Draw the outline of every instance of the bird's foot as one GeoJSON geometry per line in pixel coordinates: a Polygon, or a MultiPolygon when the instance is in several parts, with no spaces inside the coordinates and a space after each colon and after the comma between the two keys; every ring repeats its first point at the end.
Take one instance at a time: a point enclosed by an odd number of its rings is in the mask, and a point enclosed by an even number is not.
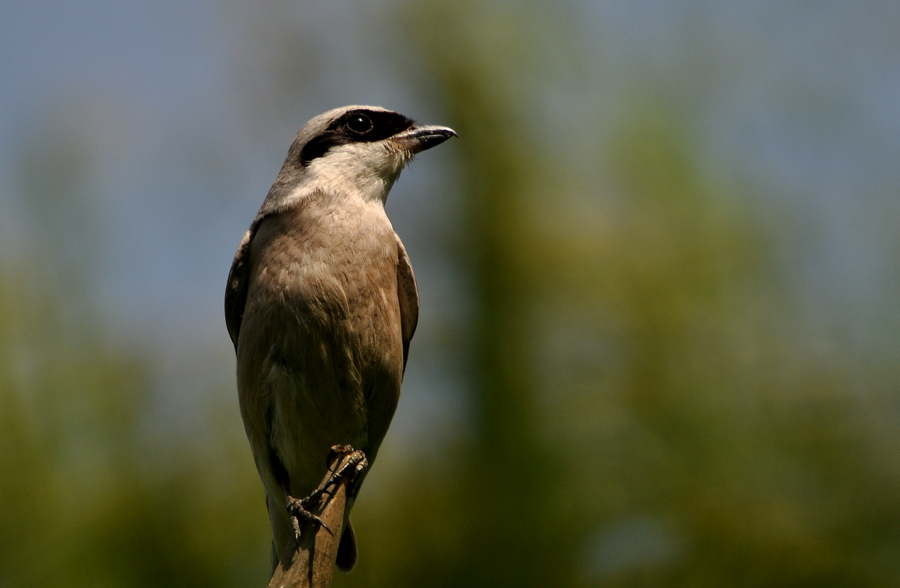
{"type": "Polygon", "coordinates": [[[323,497],[332,493],[339,480],[349,475],[348,485],[353,485],[359,477],[368,467],[368,462],[364,452],[347,445],[334,445],[330,451],[328,461],[331,474],[326,481],[305,498],[299,499],[289,496],[286,500],[286,505],[291,517],[292,524],[296,540],[300,540],[303,523],[315,523],[325,528],[329,533],[334,534],[321,518],[309,511],[318,508],[321,504],[323,497]],[[343,455],[340,460],[335,459],[343,455]]]}
{"type": "Polygon", "coordinates": [[[327,480],[303,500],[309,504],[316,503],[324,496],[331,493],[338,481],[349,474],[348,485],[352,486],[363,472],[368,468],[368,462],[364,452],[360,450],[355,450],[351,445],[333,445],[329,451],[328,463],[332,473],[327,480]],[[338,461],[335,459],[342,455],[344,456],[338,461]]]}
{"type": "Polygon", "coordinates": [[[355,450],[351,445],[335,445],[331,447],[329,455],[329,463],[332,463],[337,456],[344,455],[343,459],[339,463],[337,469],[329,480],[329,485],[341,478],[349,473],[351,477],[348,481],[352,485],[369,466],[365,453],[360,450],[355,450]]]}
{"type": "Polygon", "coordinates": [[[302,527],[304,523],[314,523],[323,527],[331,533],[331,529],[326,525],[322,519],[308,510],[314,505],[318,506],[321,495],[314,493],[302,499],[297,499],[287,495],[286,502],[287,509],[290,515],[295,537],[295,539],[299,542],[302,532],[302,527]]]}

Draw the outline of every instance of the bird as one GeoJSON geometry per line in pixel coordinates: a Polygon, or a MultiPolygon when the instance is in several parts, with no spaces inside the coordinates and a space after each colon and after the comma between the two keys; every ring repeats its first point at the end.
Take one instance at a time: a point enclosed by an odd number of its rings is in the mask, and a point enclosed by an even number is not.
{"type": "MultiPolygon", "coordinates": [[[[272,572],[298,528],[296,517],[303,513],[302,499],[310,495],[326,474],[331,449],[342,444],[362,452],[365,462],[372,465],[398,404],[411,341],[417,325],[419,309],[418,289],[409,257],[383,208],[391,188],[413,156],[459,135],[449,127],[417,124],[413,119],[382,107],[354,105],[333,109],[309,120],[296,135],[281,169],[239,245],[229,272],[225,296],[226,326],[235,350],[239,407],[257,471],[264,487],[272,534],[272,572]]],[[[351,571],[358,559],[355,534],[348,515],[361,478],[347,502],[344,527],[335,562],[342,571],[351,571]]]]}

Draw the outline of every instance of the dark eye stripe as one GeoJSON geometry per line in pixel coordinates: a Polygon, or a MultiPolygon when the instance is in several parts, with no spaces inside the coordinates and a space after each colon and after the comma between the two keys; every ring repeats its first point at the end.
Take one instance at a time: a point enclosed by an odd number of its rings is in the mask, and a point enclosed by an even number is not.
{"type": "Polygon", "coordinates": [[[348,112],[332,122],[326,130],[306,143],[301,152],[300,159],[302,164],[306,165],[313,160],[324,155],[331,147],[356,142],[373,142],[383,140],[411,127],[414,121],[398,113],[386,111],[377,111],[361,109],[348,112]],[[372,122],[372,129],[364,134],[355,133],[349,128],[348,123],[358,116],[367,116],[372,122]]]}
{"type": "Polygon", "coordinates": [[[362,110],[356,110],[346,113],[331,124],[326,131],[342,134],[346,134],[348,123],[359,116],[364,116],[371,120],[373,126],[370,132],[363,138],[353,135],[349,135],[356,141],[376,141],[385,139],[412,126],[413,121],[403,115],[393,112],[362,110]]]}

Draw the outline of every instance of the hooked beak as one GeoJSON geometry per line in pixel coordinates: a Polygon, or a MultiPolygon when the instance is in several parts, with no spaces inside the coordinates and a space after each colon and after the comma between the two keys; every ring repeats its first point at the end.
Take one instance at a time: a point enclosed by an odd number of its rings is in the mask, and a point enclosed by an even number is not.
{"type": "Polygon", "coordinates": [[[432,148],[446,141],[451,137],[458,137],[458,134],[453,130],[447,127],[431,125],[415,125],[391,138],[402,148],[413,154],[432,148]]]}

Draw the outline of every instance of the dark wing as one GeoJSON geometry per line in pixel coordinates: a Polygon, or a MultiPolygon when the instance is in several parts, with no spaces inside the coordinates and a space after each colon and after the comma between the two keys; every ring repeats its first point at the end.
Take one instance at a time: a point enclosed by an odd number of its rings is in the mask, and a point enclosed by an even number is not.
{"type": "Polygon", "coordinates": [[[236,350],[237,348],[239,333],[246,303],[248,283],[250,248],[250,244],[255,230],[252,226],[245,234],[238,248],[229,273],[225,296],[225,316],[227,328],[236,350]]]}
{"type": "Polygon", "coordinates": [[[409,346],[417,325],[419,310],[419,301],[416,281],[408,255],[399,237],[395,235],[399,253],[397,277],[398,282],[397,289],[399,301],[404,357],[404,372],[407,362],[409,346]]]}

